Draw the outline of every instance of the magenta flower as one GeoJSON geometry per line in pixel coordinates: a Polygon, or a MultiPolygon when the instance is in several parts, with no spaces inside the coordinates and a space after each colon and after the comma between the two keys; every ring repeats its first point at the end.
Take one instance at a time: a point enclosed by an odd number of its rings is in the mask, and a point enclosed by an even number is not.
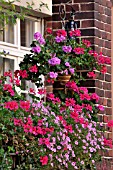
{"type": "Polygon", "coordinates": [[[38,40],[43,36],[38,32],[36,32],[34,35],[34,39],[38,40]]]}
{"type": "Polygon", "coordinates": [[[84,48],[79,47],[75,47],[77,48],[74,48],[73,52],[75,52],[75,54],[84,54],[84,48]]]}
{"type": "Polygon", "coordinates": [[[93,72],[88,72],[87,75],[89,77],[96,78],[96,74],[92,71],[93,72]]]}
{"type": "Polygon", "coordinates": [[[70,68],[69,70],[71,74],[74,74],[74,68],[70,68]]]}
{"type": "Polygon", "coordinates": [[[58,74],[54,72],[50,72],[49,74],[50,78],[55,79],[57,78],[58,74]]]}
{"type": "Polygon", "coordinates": [[[59,36],[55,37],[55,42],[59,43],[65,41],[67,39],[65,37],[61,35],[59,38],[59,36]]]}
{"type": "Polygon", "coordinates": [[[53,66],[58,65],[60,65],[61,60],[59,58],[55,57],[54,57],[50,59],[49,58],[48,63],[53,66]]]}
{"type": "Polygon", "coordinates": [[[66,61],[65,66],[70,67],[70,65],[68,61],[67,63],[66,61]]]}
{"type": "Polygon", "coordinates": [[[34,52],[39,54],[41,51],[41,47],[39,46],[35,46],[37,47],[33,47],[32,50],[34,52]]]}
{"type": "Polygon", "coordinates": [[[32,66],[29,68],[30,73],[31,72],[37,73],[38,69],[36,65],[32,66]]]}
{"type": "Polygon", "coordinates": [[[40,45],[44,45],[46,43],[44,38],[42,36],[38,41],[40,45]]]}
{"type": "Polygon", "coordinates": [[[63,46],[62,49],[65,53],[70,53],[72,51],[72,47],[70,46],[63,46]]]}

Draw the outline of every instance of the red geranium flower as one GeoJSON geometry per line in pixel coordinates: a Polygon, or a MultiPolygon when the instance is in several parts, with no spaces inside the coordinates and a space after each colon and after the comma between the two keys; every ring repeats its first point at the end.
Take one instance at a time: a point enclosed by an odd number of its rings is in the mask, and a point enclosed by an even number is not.
{"type": "Polygon", "coordinates": [[[52,29],[51,28],[47,28],[46,31],[48,34],[52,34],[52,29]]]}

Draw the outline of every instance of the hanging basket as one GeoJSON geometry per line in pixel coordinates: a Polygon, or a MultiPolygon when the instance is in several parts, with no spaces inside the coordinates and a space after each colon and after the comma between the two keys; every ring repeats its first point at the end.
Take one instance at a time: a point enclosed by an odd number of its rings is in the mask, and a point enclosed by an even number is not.
{"type": "Polygon", "coordinates": [[[59,77],[58,75],[57,81],[61,82],[62,85],[64,85],[70,80],[71,76],[72,75],[60,75],[59,77]]]}
{"type": "Polygon", "coordinates": [[[62,92],[66,93],[66,86],[65,86],[68,81],[70,80],[71,76],[72,75],[60,75],[60,77],[59,75],[54,83],[53,87],[53,91],[56,95],[58,92],[59,91],[64,91],[62,92]]]}

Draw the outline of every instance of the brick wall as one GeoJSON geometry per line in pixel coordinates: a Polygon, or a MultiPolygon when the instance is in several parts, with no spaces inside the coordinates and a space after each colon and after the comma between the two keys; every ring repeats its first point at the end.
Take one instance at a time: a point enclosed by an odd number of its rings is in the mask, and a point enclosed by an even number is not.
{"type": "MultiPolygon", "coordinates": [[[[101,52],[105,55],[111,57],[111,9],[112,3],[108,0],[72,0],[70,3],[76,11],[75,20],[76,21],[77,21],[78,26],[81,31],[82,35],[82,37],[87,39],[90,40],[95,51],[100,52],[101,52]]],[[[84,84],[92,91],[96,90],[95,91],[100,97],[100,101],[99,103],[104,105],[105,106],[105,110],[104,114],[102,113],[99,114],[99,120],[105,123],[106,123],[107,120],[111,119],[112,115],[112,111],[111,92],[111,66],[107,65],[107,73],[104,75],[99,75],[97,72],[98,76],[99,77],[95,80],[89,80],[84,84]]],[[[46,24],[47,27],[52,27],[54,31],[55,30],[63,28],[62,27],[62,25],[60,21],[59,10],[59,5],[61,2],[61,0],[53,0],[53,13],[52,18],[48,18],[46,24]]],[[[107,159],[107,161],[104,161],[104,166],[99,165],[97,169],[106,170],[110,170],[110,167],[108,169],[108,164],[110,165],[110,163],[112,159],[112,150],[109,149],[104,155],[107,159]]],[[[65,22],[69,19],[70,15],[70,6],[65,6],[67,14],[66,15],[66,20],[65,22]]],[[[105,134],[107,138],[112,138],[112,134],[111,129],[105,129],[107,130],[106,134],[105,134]]],[[[63,4],[69,2],[69,0],[62,0],[63,4]]]]}

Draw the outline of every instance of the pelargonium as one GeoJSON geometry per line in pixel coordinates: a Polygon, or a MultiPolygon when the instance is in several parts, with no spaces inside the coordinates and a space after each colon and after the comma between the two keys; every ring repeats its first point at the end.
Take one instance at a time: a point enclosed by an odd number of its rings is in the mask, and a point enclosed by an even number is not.
{"type": "Polygon", "coordinates": [[[48,63],[53,66],[58,65],[60,65],[61,60],[57,57],[54,57],[50,59],[49,58],[48,63]]]}
{"type": "MultiPolygon", "coordinates": [[[[34,89],[30,88],[28,94],[30,97],[32,94],[32,102],[27,100],[21,96],[19,96],[15,90],[15,86],[14,81],[15,78],[19,80],[20,74],[19,70],[14,73],[14,80],[11,74],[7,73],[6,75],[12,79],[11,84],[6,83],[6,76],[4,79],[0,79],[1,84],[0,85],[1,100],[0,101],[0,114],[1,116],[0,123],[4,125],[4,129],[2,126],[0,128],[3,144],[2,148],[7,159],[8,157],[9,152],[8,148],[11,147],[13,152],[15,153],[19,160],[17,163],[18,167],[23,169],[26,164],[28,170],[31,166],[35,169],[49,169],[53,170],[54,168],[59,169],[80,169],[84,168],[85,169],[90,168],[95,169],[95,164],[100,158],[99,151],[105,148],[112,147],[112,139],[106,139],[103,132],[103,127],[102,123],[96,122],[97,114],[98,112],[103,110],[103,106],[98,104],[94,104],[94,101],[99,101],[99,96],[95,93],[88,93],[88,89],[84,87],[78,87],[75,81],[70,81],[66,83],[66,95],[62,100],[54,94],[48,94],[46,103],[42,101],[37,101],[37,98],[35,98],[36,92],[34,89]],[[11,95],[9,91],[10,89],[14,89],[14,96],[11,95]],[[4,142],[5,144],[5,150],[4,147],[4,142]]],[[[108,128],[113,127],[113,120],[111,120],[105,123],[108,128]]],[[[38,94],[42,95],[46,92],[44,88],[38,89],[38,94]]],[[[2,160],[4,160],[4,156],[3,154],[2,160]]]]}
{"type": "MultiPolygon", "coordinates": [[[[76,71],[80,69],[90,70],[88,71],[90,72],[86,75],[92,78],[96,78],[95,74],[92,73],[96,70],[97,70],[104,74],[108,71],[107,70],[106,64],[111,64],[111,61],[109,57],[105,56],[101,53],[99,53],[99,54],[92,49],[91,44],[88,40],[84,39],[83,40],[78,37],[81,37],[81,31],[77,29],[73,31],[70,31],[68,35],[65,30],[59,30],[54,33],[53,32],[50,28],[46,30],[45,37],[44,37],[38,32],[34,34],[34,39],[31,45],[32,49],[31,50],[31,54],[27,54],[25,55],[23,60],[20,64],[21,71],[22,70],[26,70],[28,75],[25,79],[30,80],[32,80],[39,88],[42,84],[41,83],[41,75],[47,76],[51,75],[50,71],[51,72],[57,73],[59,77],[60,74],[65,75],[69,74],[73,76],[79,81],[78,75],[77,75],[76,71]],[[38,65],[38,73],[36,74],[32,73],[34,72],[29,72],[29,67],[31,67],[35,64],[38,65]]],[[[51,80],[54,79],[52,75],[51,77],[49,77],[51,80]]]]}

